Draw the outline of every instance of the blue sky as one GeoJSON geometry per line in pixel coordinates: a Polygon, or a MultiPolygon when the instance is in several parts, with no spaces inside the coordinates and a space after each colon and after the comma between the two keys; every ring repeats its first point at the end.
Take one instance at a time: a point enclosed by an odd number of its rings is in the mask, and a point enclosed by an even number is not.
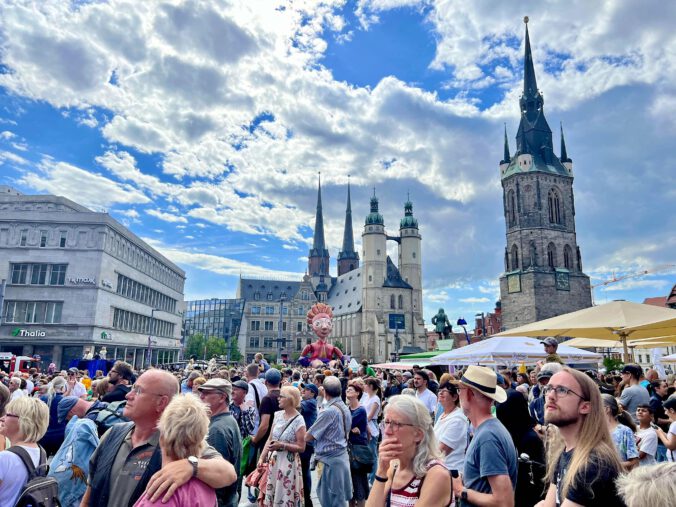
{"type": "Polygon", "coordinates": [[[239,275],[297,278],[305,269],[316,200],[317,171],[322,173],[326,235],[334,265],[342,239],[347,179],[350,174],[356,246],[374,186],[388,227],[395,233],[409,191],[421,226],[426,321],[442,306],[454,318],[491,310],[498,297],[505,236],[498,168],[505,122],[514,151],[522,71],[524,14],[528,14],[537,76],[550,126],[564,122],[568,152],[575,164],[576,226],[584,267],[594,283],[643,270],[652,272],[595,290],[597,302],[666,295],[676,281],[676,217],[676,155],[671,147],[676,129],[676,66],[673,60],[675,6],[665,2],[519,2],[519,13],[507,1],[357,0],[228,2],[224,1],[74,2],[9,0],[0,5],[0,182],[26,193],[58,193],[95,209],[104,209],[187,271],[186,298],[233,297],[239,275]]]}

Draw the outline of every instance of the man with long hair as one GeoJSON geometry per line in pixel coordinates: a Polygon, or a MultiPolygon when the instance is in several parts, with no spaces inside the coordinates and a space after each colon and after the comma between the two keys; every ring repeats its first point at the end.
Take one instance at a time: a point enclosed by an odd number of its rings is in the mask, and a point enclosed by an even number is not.
{"type": "Polygon", "coordinates": [[[562,441],[551,443],[547,475],[549,487],[546,497],[537,507],[611,506],[620,506],[624,505],[617,495],[615,480],[621,471],[621,464],[604,418],[604,413],[599,389],[591,379],[579,371],[564,367],[562,371],[552,376],[548,385],[544,387],[545,405],[545,422],[558,428],[562,441]]]}

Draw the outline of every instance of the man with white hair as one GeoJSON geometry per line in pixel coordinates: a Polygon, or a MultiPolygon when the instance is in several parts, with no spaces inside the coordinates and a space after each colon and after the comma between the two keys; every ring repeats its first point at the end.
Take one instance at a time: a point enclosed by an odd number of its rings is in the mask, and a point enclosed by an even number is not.
{"type": "Polygon", "coordinates": [[[207,448],[200,458],[193,456],[163,465],[159,440],[158,422],[169,402],[179,391],[179,383],[170,373],[162,370],[152,369],[142,374],[128,393],[124,413],[132,422],[114,425],[103,437],[91,459],[88,486],[80,507],[105,507],[133,505],[145,490],[151,502],[161,499],[166,502],[179,487],[195,477],[214,489],[227,486],[236,481],[237,475],[233,466],[211,447],[207,448]]]}
{"type": "Polygon", "coordinates": [[[315,459],[321,463],[323,467],[317,488],[317,494],[322,507],[344,507],[352,496],[352,485],[349,460],[347,452],[347,441],[351,425],[351,414],[349,409],[341,399],[341,384],[339,378],[329,375],[323,382],[324,396],[327,401],[325,407],[319,414],[315,422],[306,433],[305,442],[315,442],[315,459]]]}
{"type": "Polygon", "coordinates": [[[10,401],[26,396],[26,392],[21,389],[21,377],[11,377],[9,381],[8,387],[10,392],[10,401]]]}
{"type": "Polygon", "coordinates": [[[460,401],[463,411],[470,421],[474,430],[474,436],[466,452],[463,476],[452,481],[453,491],[456,497],[461,499],[463,506],[492,505],[507,507],[514,507],[514,494],[517,478],[517,459],[515,447],[509,433],[499,420],[491,416],[491,408],[494,402],[502,403],[508,398],[503,388],[497,385],[497,374],[490,369],[478,366],[469,366],[458,384],[460,401]]]}
{"type": "Polygon", "coordinates": [[[560,364],[555,362],[551,362],[545,364],[537,375],[537,379],[539,388],[539,396],[532,401],[529,405],[529,411],[532,417],[536,420],[537,424],[535,430],[540,433],[543,425],[545,424],[544,417],[545,413],[544,408],[545,402],[545,398],[543,395],[543,388],[548,384],[551,377],[555,374],[562,370],[563,366],[560,364]]]}

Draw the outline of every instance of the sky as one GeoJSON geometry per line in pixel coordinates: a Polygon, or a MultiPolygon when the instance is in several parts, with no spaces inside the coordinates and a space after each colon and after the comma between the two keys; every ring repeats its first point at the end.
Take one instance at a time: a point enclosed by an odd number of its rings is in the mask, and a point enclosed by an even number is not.
{"type": "Polygon", "coordinates": [[[374,188],[389,235],[396,233],[409,194],[423,239],[424,315],[427,323],[441,306],[453,320],[492,310],[499,297],[498,279],[504,268],[505,228],[498,165],[502,157],[504,127],[514,153],[523,72],[524,16],[530,16],[529,29],[537,78],[558,152],[559,123],[563,123],[568,154],[574,162],[577,239],[585,270],[594,285],[623,275],[630,278],[593,290],[596,303],[620,299],[640,302],[647,297],[667,295],[676,281],[676,151],[673,147],[676,130],[676,3],[659,1],[521,1],[386,0],[126,1],[5,0],[0,5],[0,182],[27,194],[53,193],[110,214],[186,271],[185,299],[234,297],[239,276],[298,279],[306,269],[314,221],[318,172],[322,178],[325,230],[334,275],[342,240],[348,176],[351,183],[353,222],[357,249],[374,188]]]}

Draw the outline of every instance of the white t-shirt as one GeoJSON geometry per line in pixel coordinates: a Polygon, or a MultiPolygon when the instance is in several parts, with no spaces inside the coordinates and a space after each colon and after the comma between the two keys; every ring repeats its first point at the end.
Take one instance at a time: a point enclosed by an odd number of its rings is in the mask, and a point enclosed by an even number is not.
{"type": "MultiPolygon", "coordinates": [[[[85,387],[81,382],[77,381],[74,385],[72,390],[69,394],[69,396],[75,396],[79,398],[80,397],[87,394],[87,391],[85,387]]],[[[68,389],[68,386],[65,388],[68,389]]]]}
{"type": "Polygon", "coordinates": [[[437,398],[432,391],[428,390],[430,389],[426,389],[421,393],[416,390],[416,396],[427,408],[431,415],[435,412],[437,404],[437,398]]]}
{"type": "MultiPolygon", "coordinates": [[[[20,457],[8,451],[2,451],[0,454],[0,506],[11,506],[15,504],[20,494],[28,479],[28,472],[20,457]]],[[[39,465],[40,452],[39,448],[34,447],[20,446],[28,452],[35,466],[39,465]]]]}
{"type": "Polygon", "coordinates": [[[10,401],[13,400],[18,399],[18,398],[27,396],[26,392],[24,390],[20,389],[16,389],[11,395],[10,397],[10,401]]]}
{"type": "Polygon", "coordinates": [[[374,405],[378,407],[375,412],[373,419],[369,419],[367,427],[371,438],[378,437],[379,433],[379,429],[377,423],[377,418],[380,411],[381,401],[377,395],[368,396],[365,392],[366,398],[362,397],[362,401],[360,403],[364,408],[368,417],[371,410],[374,405]]]}
{"type": "MultiPolygon", "coordinates": [[[[667,448],[667,457],[668,461],[672,462],[676,462],[676,450],[668,450],[667,448]]],[[[672,434],[676,435],[676,421],[675,421],[670,424],[669,430],[667,435],[672,434]]]]}
{"type": "Polygon", "coordinates": [[[262,401],[263,397],[267,395],[268,391],[264,383],[259,379],[254,379],[249,382],[249,389],[245,397],[245,403],[249,406],[254,408],[258,418],[259,411],[259,407],[256,402],[256,396],[255,392],[259,393],[258,394],[258,405],[262,401]]]}
{"type": "Polygon", "coordinates": [[[637,430],[636,435],[640,439],[640,443],[638,447],[639,451],[646,453],[646,456],[640,461],[639,466],[644,466],[654,464],[656,463],[655,457],[657,452],[658,438],[655,430],[651,428],[641,429],[637,430]]]}
{"type": "Polygon", "coordinates": [[[434,426],[434,432],[438,441],[453,449],[444,459],[444,463],[449,470],[457,470],[462,471],[464,467],[464,459],[468,443],[468,432],[469,422],[459,407],[445,417],[442,414],[434,426]]]}

